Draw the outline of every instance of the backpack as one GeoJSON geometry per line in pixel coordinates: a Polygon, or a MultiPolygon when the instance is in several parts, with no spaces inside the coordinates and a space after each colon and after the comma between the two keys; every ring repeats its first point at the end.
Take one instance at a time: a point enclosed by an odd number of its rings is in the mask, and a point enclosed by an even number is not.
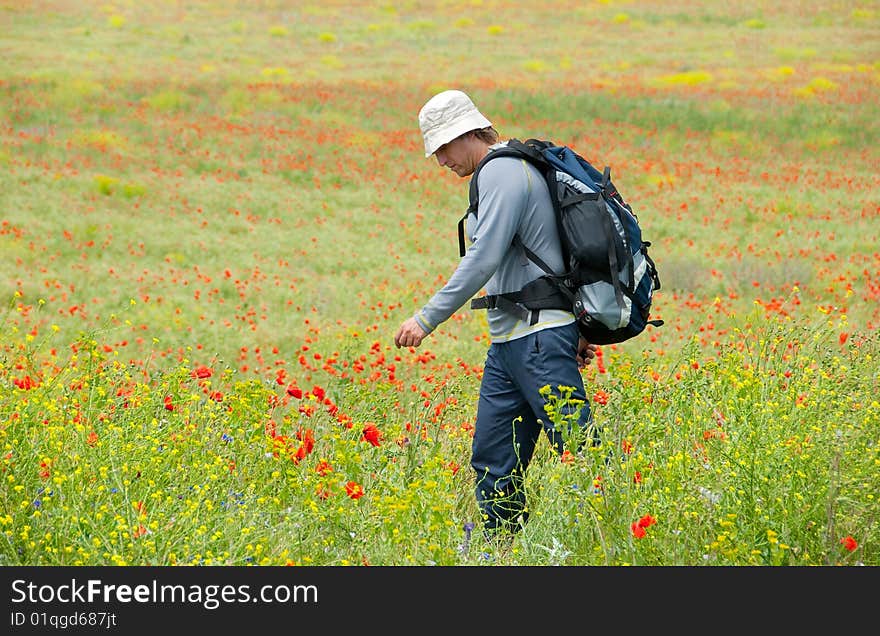
{"type": "Polygon", "coordinates": [[[580,333],[588,342],[601,345],[623,342],[640,334],[648,324],[661,327],[663,320],[649,320],[653,294],[660,286],[658,271],[648,252],[650,242],[643,240],[637,218],[611,181],[609,166],[602,173],[569,147],[555,145],[549,141],[530,139],[524,142],[511,138],[506,146],[491,151],[479,163],[470,179],[469,208],[458,224],[460,256],[465,254],[464,225],[469,214],[477,214],[478,195],[477,176],[485,163],[498,157],[509,156],[525,159],[537,167],[546,180],[554,208],[566,271],[554,272],[515,235],[513,242],[546,274],[517,292],[477,297],[471,301],[471,309],[500,308],[535,325],[539,310],[552,308],[570,310],[575,314],[580,333]]]}

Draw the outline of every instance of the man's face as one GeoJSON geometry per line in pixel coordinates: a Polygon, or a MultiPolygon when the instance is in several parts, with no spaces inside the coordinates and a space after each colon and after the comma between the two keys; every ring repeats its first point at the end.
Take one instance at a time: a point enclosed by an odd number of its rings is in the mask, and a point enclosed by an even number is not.
{"type": "Polygon", "coordinates": [[[434,154],[440,166],[448,167],[460,177],[465,177],[472,174],[479,160],[478,152],[481,148],[479,141],[473,134],[467,133],[443,145],[436,150],[434,154]]]}

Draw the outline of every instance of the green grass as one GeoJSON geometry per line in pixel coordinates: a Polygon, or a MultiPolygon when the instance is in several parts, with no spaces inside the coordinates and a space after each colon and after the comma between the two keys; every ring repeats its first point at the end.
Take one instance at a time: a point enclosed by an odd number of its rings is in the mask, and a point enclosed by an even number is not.
{"type": "Polygon", "coordinates": [[[483,3],[292,6],[289,11],[199,2],[180,13],[154,3],[125,7],[59,2],[50,11],[6,6],[0,81],[0,291],[5,309],[0,344],[0,564],[605,565],[873,565],[878,559],[878,258],[872,242],[876,224],[878,63],[869,45],[878,17],[856,3],[806,9],[800,3],[678,4],[594,2],[548,7],[483,3]],[[450,275],[459,259],[455,226],[466,204],[466,183],[424,158],[415,114],[433,92],[451,87],[467,90],[504,136],[551,138],[610,168],[617,184],[639,216],[664,282],[653,311],[667,323],[603,354],[584,374],[603,445],[563,463],[541,442],[526,482],[532,519],[508,554],[482,540],[468,453],[487,337],[485,315],[463,308],[414,351],[393,348],[393,333],[450,275]],[[560,9],[578,18],[560,24],[560,9]]]}

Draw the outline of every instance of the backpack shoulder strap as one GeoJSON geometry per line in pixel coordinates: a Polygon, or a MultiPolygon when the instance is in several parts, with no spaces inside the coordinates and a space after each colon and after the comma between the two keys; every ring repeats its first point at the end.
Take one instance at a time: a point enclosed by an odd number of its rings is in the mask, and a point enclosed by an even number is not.
{"type": "Polygon", "coordinates": [[[546,165],[546,161],[541,156],[539,152],[516,139],[510,139],[505,146],[489,151],[486,156],[480,160],[471,176],[469,186],[469,212],[476,212],[478,201],[478,187],[477,183],[479,173],[488,161],[501,157],[509,157],[522,158],[542,165],[546,165]]]}
{"type": "Polygon", "coordinates": [[[478,175],[485,164],[492,159],[507,156],[527,159],[532,161],[536,161],[537,154],[531,149],[517,139],[511,139],[506,146],[491,150],[480,160],[470,178],[469,185],[469,205],[465,213],[458,222],[458,236],[460,257],[464,256],[466,251],[465,238],[465,223],[469,214],[477,215],[479,195],[478,188],[478,175]]]}

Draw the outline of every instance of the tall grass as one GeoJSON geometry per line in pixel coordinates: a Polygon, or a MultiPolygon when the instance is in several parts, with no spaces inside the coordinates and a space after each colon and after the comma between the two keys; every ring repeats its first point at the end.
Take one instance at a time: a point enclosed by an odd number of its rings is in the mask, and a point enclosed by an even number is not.
{"type": "Polygon", "coordinates": [[[175,9],[150,3],[122,8],[59,1],[47,15],[32,7],[9,9],[0,81],[0,279],[5,310],[0,345],[0,564],[603,565],[875,565],[878,561],[878,347],[880,258],[871,241],[877,218],[877,62],[867,45],[878,18],[851,2],[833,12],[799,3],[669,6],[638,2],[496,7],[493,3],[439,6],[335,3],[263,7],[208,3],[175,9]],[[463,308],[417,349],[394,349],[393,333],[452,272],[458,259],[455,224],[465,205],[467,184],[424,158],[414,115],[434,90],[467,89],[504,136],[544,136],[571,145],[596,164],[605,164],[640,218],[663,281],[653,312],[667,324],[625,344],[607,347],[583,373],[603,444],[582,454],[559,457],[542,441],[526,480],[531,519],[508,553],[483,541],[469,460],[475,405],[487,340],[485,316],[463,308]]]}

